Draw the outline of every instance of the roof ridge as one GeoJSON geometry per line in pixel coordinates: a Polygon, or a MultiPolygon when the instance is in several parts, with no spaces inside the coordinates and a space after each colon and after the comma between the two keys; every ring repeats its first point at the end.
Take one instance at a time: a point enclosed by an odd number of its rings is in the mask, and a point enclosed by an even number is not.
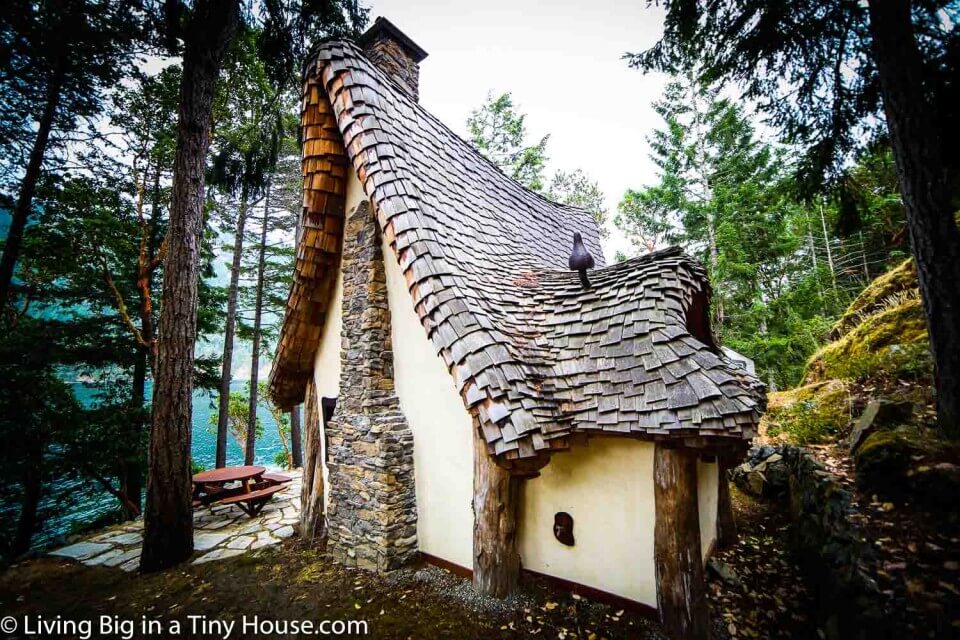
{"type": "Polygon", "coordinates": [[[599,231],[599,226],[591,213],[585,208],[554,201],[544,195],[524,185],[508,174],[498,165],[480,152],[475,146],[418,102],[407,95],[397,81],[367,58],[359,43],[350,39],[333,37],[320,40],[313,46],[303,66],[303,74],[322,49],[329,45],[345,45],[354,48],[361,57],[368,62],[370,67],[378,76],[380,80],[385,80],[401,90],[401,96],[408,101],[426,117],[456,139],[471,153],[505,178],[515,187],[530,195],[551,205],[578,215],[596,226],[599,231]]]}

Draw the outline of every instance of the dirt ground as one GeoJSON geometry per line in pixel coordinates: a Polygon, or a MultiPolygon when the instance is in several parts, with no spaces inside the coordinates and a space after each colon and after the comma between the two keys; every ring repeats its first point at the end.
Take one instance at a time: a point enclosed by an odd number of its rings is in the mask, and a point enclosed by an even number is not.
{"type": "MultiPolygon", "coordinates": [[[[255,554],[145,576],[53,558],[37,558],[12,567],[0,574],[0,614],[16,618],[21,629],[8,637],[22,637],[24,615],[34,623],[90,619],[94,638],[101,637],[100,616],[133,622],[136,637],[165,637],[142,634],[143,625],[157,619],[170,636],[174,619],[181,624],[179,637],[224,637],[224,629],[203,628],[203,620],[233,620],[237,623],[228,638],[303,637],[278,629],[267,635],[252,627],[240,629],[241,620],[306,620],[318,625],[323,620],[366,621],[370,638],[509,638],[662,639],[658,624],[641,614],[550,589],[539,581],[525,579],[521,595],[507,604],[477,596],[464,579],[436,567],[413,568],[386,578],[333,566],[319,550],[301,548],[294,540],[280,546],[255,554]]],[[[816,638],[804,611],[809,611],[809,599],[794,566],[786,557],[782,517],[768,507],[735,494],[741,537],[739,545],[716,556],[737,574],[736,584],[729,584],[710,571],[708,588],[717,638],[816,638]]],[[[78,633],[44,633],[44,637],[76,637],[78,633]]],[[[114,622],[113,637],[125,637],[114,622]]]]}
{"type": "Polygon", "coordinates": [[[742,493],[731,483],[731,493],[738,524],[738,542],[734,547],[716,552],[708,567],[708,594],[716,638],[812,639],[820,636],[813,616],[815,603],[798,566],[792,559],[788,545],[789,516],[771,503],[758,501],[742,493]],[[733,572],[723,580],[713,568],[719,563],[733,572]]]}

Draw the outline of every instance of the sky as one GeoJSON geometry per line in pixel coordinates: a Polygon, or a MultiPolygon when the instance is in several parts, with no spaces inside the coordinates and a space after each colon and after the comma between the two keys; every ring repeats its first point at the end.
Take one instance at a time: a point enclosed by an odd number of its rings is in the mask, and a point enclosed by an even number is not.
{"type": "MultiPolygon", "coordinates": [[[[368,0],[371,22],[380,15],[387,18],[430,54],[420,65],[420,103],[453,130],[465,138],[467,116],[484,102],[488,92],[512,91],[515,105],[524,113],[531,143],[549,133],[547,177],[557,169],[571,171],[580,167],[604,191],[610,221],[625,190],[655,183],[655,168],[649,157],[648,135],[661,123],[650,104],[660,98],[666,79],[660,75],[646,75],[627,66],[623,53],[640,51],[654,44],[662,32],[663,11],[642,1],[606,0],[577,1],[493,0],[465,2],[458,0],[368,0]]],[[[611,235],[603,247],[609,264],[618,249],[632,255],[627,240],[609,223],[611,235]]]]}

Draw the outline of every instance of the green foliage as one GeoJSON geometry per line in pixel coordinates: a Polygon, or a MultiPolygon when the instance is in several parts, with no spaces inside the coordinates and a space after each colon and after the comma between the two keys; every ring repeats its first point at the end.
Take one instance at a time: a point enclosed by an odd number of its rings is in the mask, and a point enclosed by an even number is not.
{"type": "Polygon", "coordinates": [[[607,214],[604,202],[604,196],[596,182],[591,181],[587,175],[579,168],[571,172],[557,171],[553,176],[545,195],[549,199],[559,203],[577,207],[584,209],[591,213],[597,223],[602,238],[608,237],[609,233],[605,228],[607,214]]]}
{"type": "Polygon", "coordinates": [[[467,125],[472,144],[486,157],[499,167],[509,176],[533,191],[540,191],[544,188],[543,173],[546,160],[546,146],[550,135],[544,136],[539,142],[526,147],[526,133],[525,115],[517,112],[510,91],[495,96],[492,92],[487,95],[487,101],[479,108],[473,111],[467,121],[467,125]]]}
{"type": "Polygon", "coordinates": [[[820,345],[838,296],[821,282],[832,282],[815,267],[808,252],[812,228],[808,209],[794,199],[787,155],[758,140],[746,114],[739,107],[687,74],[668,84],[663,98],[654,105],[664,124],[650,137],[651,157],[659,169],[658,182],[642,189],[626,191],[613,222],[631,239],[637,251],[651,251],[678,243],[707,265],[713,291],[713,329],[726,345],[754,359],[761,377],[776,387],[798,383],[808,356],[820,345]]]}
{"type": "Polygon", "coordinates": [[[48,100],[53,99],[57,106],[52,129],[60,134],[53,137],[48,153],[64,151],[70,132],[95,129],[90,124],[109,103],[108,95],[124,77],[136,75],[136,55],[149,38],[147,15],[122,3],[93,0],[64,0],[54,3],[31,0],[9,0],[0,14],[0,57],[4,62],[0,82],[0,191],[16,191],[36,136],[36,126],[48,100]]]}
{"type": "Polygon", "coordinates": [[[273,462],[276,466],[287,469],[291,468],[291,464],[286,452],[282,451],[277,451],[274,457],[273,462]]]}
{"type": "MultiPolygon", "coordinates": [[[[803,149],[797,166],[800,190],[808,194],[824,193],[824,182],[836,184],[844,174],[851,152],[869,146],[883,125],[878,78],[868,20],[868,4],[835,0],[799,0],[788,5],[760,0],[722,0],[718,2],[671,0],[665,3],[666,16],[663,37],[645,52],[626,55],[632,67],[678,74],[692,69],[706,83],[740,87],[744,98],[757,104],[769,123],[780,131],[782,139],[803,149]]],[[[958,76],[956,49],[960,33],[955,27],[960,17],[955,2],[913,3],[913,15],[927,86],[934,101],[929,116],[937,119],[944,150],[957,149],[957,99],[954,79],[958,76]]],[[[956,153],[943,153],[949,160],[954,176],[958,165],[956,153]]]]}
{"type": "Polygon", "coordinates": [[[282,451],[277,452],[274,459],[274,463],[278,466],[289,469],[293,467],[292,453],[289,445],[290,441],[291,427],[289,415],[271,401],[268,387],[266,383],[259,383],[259,392],[258,397],[262,403],[266,404],[277,427],[278,434],[282,447],[282,451]]]}
{"type": "Polygon", "coordinates": [[[670,198],[659,184],[638,191],[628,188],[618,206],[613,222],[626,236],[638,250],[652,252],[658,249],[678,244],[680,233],[670,216],[671,208],[666,204],[670,198]]]}
{"type": "Polygon", "coordinates": [[[826,443],[833,440],[850,419],[850,394],[845,384],[839,381],[833,380],[828,382],[811,384],[784,392],[770,394],[767,412],[763,419],[766,432],[771,437],[781,437],[792,443],[801,445],[826,443]]]}
{"type": "MultiPolygon", "coordinates": [[[[231,391],[229,398],[228,413],[228,430],[241,449],[245,449],[250,421],[249,410],[249,387],[243,391],[231,391]]],[[[263,423],[257,416],[253,432],[256,438],[263,437],[263,423]]],[[[218,421],[218,412],[212,412],[209,419],[212,430],[216,432],[218,421]]]]}

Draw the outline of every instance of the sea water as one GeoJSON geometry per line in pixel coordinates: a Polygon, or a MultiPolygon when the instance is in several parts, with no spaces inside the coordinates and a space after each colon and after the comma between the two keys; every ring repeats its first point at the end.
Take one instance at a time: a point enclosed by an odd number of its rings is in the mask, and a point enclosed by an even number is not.
{"type": "MultiPolygon", "coordinates": [[[[54,493],[48,492],[41,504],[42,527],[34,536],[33,547],[40,549],[53,545],[64,536],[118,509],[118,501],[91,479],[66,479],[56,484],[54,493]],[[70,496],[64,501],[63,495],[70,496]]],[[[209,469],[215,467],[216,445],[216,427],[210,423],[211,415],[216,415],[218,394],[207,390],[196,390],[193,396],[192,456],[195,463],[209,469]]],[[[274,467],[276,454],[283,449],[276,423],[267,408],[261,404],[258,408],[258,416],[263,427],[263,434],[256,440],[255,464],[274,467]]],[[[244,453],[236,441],[228,435],[227,466],[243,465],[244,453]]],[[[74,393],[85,405],[94,402],[95,389],[83,383],[74,383],[74,393]]],[[[230,385],[233,391],[243,391],[247,385],[244,381],[235,381],[230,385]]],[[[148,380],[146,397],[150,398],[151,388],[148,380]]],[[[20,505],[2,505],[8,508],[20,505]]]]}

